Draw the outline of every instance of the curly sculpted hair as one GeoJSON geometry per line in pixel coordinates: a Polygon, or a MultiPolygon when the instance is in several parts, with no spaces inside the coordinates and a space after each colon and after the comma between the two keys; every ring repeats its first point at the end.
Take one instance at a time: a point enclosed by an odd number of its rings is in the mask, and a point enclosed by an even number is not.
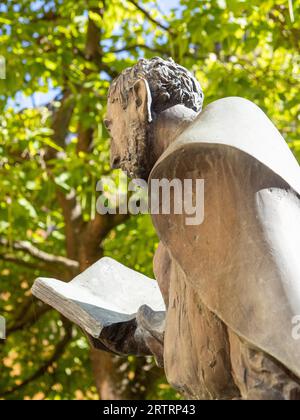
{"type": "Polygon", "coordinates": [[[159,57],[155,57],[151,59],[141,59],[132,67],[126,69],[113,81],[109,90],[108,99],[113,101],[117,98],[126,110],[130,90],[138,79],[145,79],[148,83],[152,98],[152,112],[159,113],[169,108],[178,104],[182,104],[196,112],[200,112],[202,108],[204,97],[202,89],[199,83],[189,71],[183,67],[177,64],[171,59],[165,60],[159,57]]]}

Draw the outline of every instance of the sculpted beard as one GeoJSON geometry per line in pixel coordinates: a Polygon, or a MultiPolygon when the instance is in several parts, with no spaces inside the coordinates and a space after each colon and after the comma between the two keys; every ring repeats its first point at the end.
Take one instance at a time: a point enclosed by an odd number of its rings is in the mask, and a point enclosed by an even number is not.
{"type": "Polygon", "coordinates": [[[124,159],[121,164],[121,169],[131,178],[139,178],[147,181],[151,170],[155,162],[154,162],[152,150],[151,145],[152,141],[151,128],[151,124],[146,124],[139,121],[133,121],[130,125],[130,133],[127,139],[128,150],[124,159]]]}

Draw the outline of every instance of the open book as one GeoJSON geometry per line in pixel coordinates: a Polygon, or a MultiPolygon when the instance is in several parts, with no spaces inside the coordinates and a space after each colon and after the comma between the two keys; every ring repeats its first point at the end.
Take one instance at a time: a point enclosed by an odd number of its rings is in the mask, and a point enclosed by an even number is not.
{"type": "Polygon", "coordinates": [[[99,338],[103,329],[116,324],[125,323],[135,318],[135,314],[142,305],[148,305],[155,311],[165,311],[165,305],[157,282],[127,267],[108,257],[104,257],[70,282],[66,283],[55,279],[40,278],[35,281],[32,290],[33,295],[54,308],[83,329],[94,338],[99,338]]]}

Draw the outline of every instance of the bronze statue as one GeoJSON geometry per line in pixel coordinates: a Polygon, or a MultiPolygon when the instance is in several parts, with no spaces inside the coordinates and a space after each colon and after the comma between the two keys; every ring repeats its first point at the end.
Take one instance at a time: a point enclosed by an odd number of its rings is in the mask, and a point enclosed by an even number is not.
{"type": "Polygon", "coordinates": [[[205,184],[205,212],[202,224],[186,224],[186,214],[152,214],[152,220],[161,241],[154,260],[155,282],[143,277],[138,285],[138,274],[105,257],[68,285],[56,280],[38,279],[33,288],[34,294],[57,309],[84,329],[95,347],[119,354],[154,355],[159,365],[164,367],[168,381],[186,397],[196,399],[300,399],[300,342],[293,332],[295,317],[300,315],[300,260],[297,254],[300,247],[300,175],[299,166],[281,135],[262,111],[252,103],[242,98],[225,98],[210,104],[202,113],[203,93],[197,80],[184,68],[169,60],[156,57],[150,60],[141,59],[136,65],[123,71],[110,87],[105,124],[111,135],[111,167],[123,169],[131,178],[166,180],[203,179],[205,184]],[[114,286],[130,282],[131,292],[129,297],[121,296],[114,286]],[[103,282],[110,277],[114,282],[103,282]]]}

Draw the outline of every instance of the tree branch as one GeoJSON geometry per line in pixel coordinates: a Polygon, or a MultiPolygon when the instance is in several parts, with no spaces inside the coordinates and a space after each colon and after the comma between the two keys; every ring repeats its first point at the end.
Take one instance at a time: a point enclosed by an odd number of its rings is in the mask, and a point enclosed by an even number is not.
{"type": "Polygon", "coordinates": [[[139,48],[140,49],[144,49],[152,52],[155,53],[162,54],[160,55],[166,56],[168,55],[165,50],[148,46],[149,45],[141,44],[134,44],[136,45],[126,46],[125,47],[118,49],[108,50],[107,53],[116,53],[114,54],[120,53],[126,51],[134,50],[139,48]]]}
{"type": "Polygon", "coordinates": [[[57,14],[52,11],[50,11],[44,14],[44,15],[40,17],[36,17],[30,20],[30,23],[35,23],[44,22],[51,22],[59,20],[61,17],[61,16],[57,14]]]}
{"type": "MultiPolygon", "coordinates": [[[[150,46],[143,44],[137,44],[129,46],[125,46],[119,49],[112,49],[105,52],[108,53],[113,53],[117,54],[120,53],[137,49],[142,49],[155,53],[159,54],[163,57],[167,57],[168,58],[171,54],[171,52],[169,53],[165,50],[154,47],[150,47],[150,46]]],[[[186,51],[183,55],[184,58],[192,58],[196,61],[204,60],[208,57],[207,56],[203,55],[202,56],[194,53],[195,52],[186,51]]]]}
{"type": "MultiPolygon", "coordinates": [[[[81,207],[76,198],[75,190],[66,195],[57,188],[57,196],[59,204],[62,209],[64,218],[65,226],[65,235],[66,239],[67,255],[73,259],[78,261],[78,242],[83,228],[85,224],[82,218],[82,212],[81,207]]],[[[79,269],[79,264],[77,262],[76,269],[79,269]]]]}
{"type": "Polygon", "coordinates": [[[152,17],[149,12],[142,7],[134,0],[128,0],[128,2],[134,5],[139,11],[143,13],[145,17],[153,23],[160,27],[162,29],[170,33],[174,32],[173,31],[172,28],[169,27],[164,25],[152,17]]]}
{"type": "MultiPolygon", "coordinates": [[[[99,27],[95,24],[94,20],[89,17],[88,24],[84,54],[86,62],[87,61],[97,62],[97,65],[102,65],[102,55],[101,42],[102,32],[99,27]]],[[[88,152],[92,144],[94,131],[94,127],[90,126],[86,128],[85,118],[81,118],[78,125],[78,132],[77,153],[82,152],[88,152]]],[[[90,11],[100,16],[103,21],[104,11],[104,7],[105,5],[103,1],[103,8],[92,8],[90,11]]],[[[88,76],[91,72],[91,70],[85,69],[85,75],[88,76]]],[[[89,113],[89,106],[87,105],[85,110],[84,115],[89,113]]]]}
{"type": "Polygon", "coordinates": [[[65,146],[65,140],[68,133],[69,126],[71,118],[73,113],[74,107],[74,100],[72,95],[67,89],[63,95],[60,106],[56,112],[54,112],[52,124],[52,128],[54,132],[53,140],[54,140],[56,144],[64,148],[65,146]]]}
{"type": "Polygon", "coordinates": [[[32,270],[37,270],[41,271],[46,268],[38,264],[34,264],[17,258],[12,255],[8,254],[3,254],[1,255],[0,256],[0,260],[10,263],[18,265],[26,268],[32,270]]]}
{"type": "Polygon", "coordinates": [[[0,245],[9,248],[12,246],[13,249],[24,252],[34,258],[40,261],[50,263],[63,265],[65,268],[74,270],[78,269],[78,262],[68,258],[60,256],[53,255],[41,250],[37,248],[28,241],[15,241],[12,245],[6,239],[0,238],[0,245]]]}
{"type": "Polygon", "coordinates": [[[81,271],[84,270],[101,258],[103,255],[103,250],[101,244],[110,231],[115,227],[121,223],[125,222],[129,218],[129,214],[123,215],[108,215],[110,214],[104,215],[96,214],[96,217],[88,223],[82,236],[82,239],[79,250],[79,255],[80,267],[81,271]]]}
{"type": "Polygon", "coordinates": [[[46,374],[49,367],[53,367],[55,369],[53,365],[60,358],[64,352],[66,347],[70,341],[72,337],[72,324],[66,321],[64,322],[65,328],[65,334],[63,338],[57,345],[53,354],[39,369],[20,384],[13,387],[8,390],[1,393],[0,396],[5,397],[24,388],[25,386],[34,381],[45,374],[46,374]]]}
{"type": "MultiPolygon", "coordinates": [[[[39,271],[39,273],[48,273],[56,277],[63,279],[65,278],[65,274],[64,273],[60,268],[60,267],[52,263],[40,262],[33,263],[17,257],[11,254],[4,254],[0,255],[0,260],[4,261],[4,262],[17,265],[21,267],[23,267],[29,270],[39,271]]],[[[72,275],[73,273],[73,268],[72,270],[72,275]]]]}
{"type": "Polygon", "coordinates": [[[6,332],[7,336],[13,333],[23,329],[31,326],[35,323],[46,313],[52,309],[51,307],[45,304],[41,304],[37,307],[32,304],[32,297],[29,297],[31,301],[27,307],[27,302],[25,302],[15,322],[10,324],[7,328],[6,332]]]}
{"type": "Polygon", "coordinates": [[[126,221],[130,217],[128,214],[122,215],[123,214],[109,215],[101,215],[97,213],[95,218],[89,222],[85,233],[91,242],[103,240],[112,229],[118,225],[126,221]]]}

